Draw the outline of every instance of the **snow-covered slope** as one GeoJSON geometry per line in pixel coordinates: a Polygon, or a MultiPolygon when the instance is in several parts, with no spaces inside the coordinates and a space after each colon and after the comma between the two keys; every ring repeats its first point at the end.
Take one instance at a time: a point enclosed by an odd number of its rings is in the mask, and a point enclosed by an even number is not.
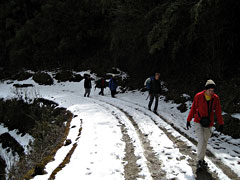
{"type": "MultiPolygon", "coordinates": [[[[56,102],[61,106],[66,108],[72,112],[75,116],[71,123],[71,129],[68,136],[72,141],[71,145],[62,147],[57,153],[55,157],[55,161],[49,163],[46,167],[47,174],[42,176],[36,176],[34,180],[44,180],[49,178],[71,150],[74,149],[69,162],[61,171],[56,174],[56,179],[100,179],[105,180],[133,178],[131,179],[196,179],[195,168],[196,147],[194,143],[196,139],[194,128],[187,131],[185,127],[188,112],[182,114],[177,108],[178,105],[171,102],[166,103],[163,96],[159,101],[159,106],[158,110],[160,117],[147,110],[147,93],[135,91],[129,92],[122,94],[118,94],[116,99],[111,98],[109,89],[106,89],[103,97],[98,95],[99,90],[92,89],[90,98],[83,98],[84,90],[82,80],[80,83],[74,82],[57,83],[56,80],[52,86],[43,86],[36,84],[31,78],[25,81],[13,83],[26,83],[35,85],[28,88],[29,91],[33,90],[38,92],[39,96],[56,102]]],[[[214,132],[215,136],[211,138],[208,145],[208,149],[212,156],[207,158],[209,169],[205,176],[210,176],[214,179],[225,179],[240,178],[240,140],[214,132]]],[[[11,98],[15,96],[12,84],[7,81],[0,83],[0,97],[7,98],[11,98]]],[[[25,142],[25,147],[31,139],[31,137],[19,139],[13,135],[20,142],[25,142]]],[[[4,131],[4,127],[0,127],[0,132],[4,131]]],[[[188,102],[189,108],[192,102],[188,102]]],[[[82,75],[87,72],[81,72],[82,75]]]]}

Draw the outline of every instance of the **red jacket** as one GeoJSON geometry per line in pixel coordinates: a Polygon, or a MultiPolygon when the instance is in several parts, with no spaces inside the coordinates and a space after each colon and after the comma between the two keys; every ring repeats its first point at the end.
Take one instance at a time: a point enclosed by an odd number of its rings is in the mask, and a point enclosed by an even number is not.
{"type": "MultiPolygon", "coordinates": [[[[200,113],[201,117],[208,117],[208,104],[205,98],[205,94],[204,96],[205,90],[201,92],[200,92],[195,95],[193,103],[187,119],[188,123],[189,122],[194,118],[194,122],[199,123],[200,123],[200,119],[199,115],[200,113]]],[[[222,112],[220,102],[218,95],[214,94],[211,98],[209,105],[209,109],[212,102],[213,100],[212,108],[210,116],[211,123],[210,126],[213,126],[214,124],[214,113],[216,113],[217,118],[219,125],[225,124],[224,123],[222,116],[222,112]]]]}

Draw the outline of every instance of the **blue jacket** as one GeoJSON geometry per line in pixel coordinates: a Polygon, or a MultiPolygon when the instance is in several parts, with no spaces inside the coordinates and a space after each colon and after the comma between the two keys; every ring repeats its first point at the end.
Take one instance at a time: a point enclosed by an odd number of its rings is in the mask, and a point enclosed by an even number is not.
{"type": "Polygon", "coordinates": [[[117,80],[112,78],[111,78],[109,82],[109,86],[110,90],[116,90],[118,86],[117,80]]]}

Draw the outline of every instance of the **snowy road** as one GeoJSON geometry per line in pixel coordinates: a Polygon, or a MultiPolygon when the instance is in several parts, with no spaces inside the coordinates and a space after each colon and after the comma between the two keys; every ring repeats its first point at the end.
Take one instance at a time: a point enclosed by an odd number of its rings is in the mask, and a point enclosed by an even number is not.
{"type": "MultiPolygon", "coordinates": [[[[31,79],[23,83],[33,83],[44,99],[45,98],[56,101],[59,105],[68,109],[74,114],[67,139],[71,139],[72,143],[68,146],[63,146],[56,154],[53,162],[50,162],[46,167],[47,174],[34,177],[34,180],[42,180],[51,179],[62,180],[68,179],[75,180],[79,179],[90,180],[117,180],[123,179],[132,180],[136,179],[155,180],[173,179],[186,180],[202,179],[203,180],[212,180],[217,179],[221,180],[240,179],[238,160],[239,156],[239,140],[233,139],[227,139],[227,136],[223,136],[221,140],[215,137],[211,138],[207,156],[208,169],[196,174],[196,137],[193,136],[195,130],[184,131],[185,124],[182,115],[173,110],[171,102],[167,105],[161,100],[159,104],[159,117],[146,108],[146,101],[144,96],[140,92],[123,94],[119,94],[117,98],[110,98],[108,90],[105,97],[99,96],[96,92],[92,92],[91,98],[84,98],[83,95],[82,83],[56,83],[52,86],[42,86],[35,84],[31,79]],[[180,121],[174,124],[172,119],[180,121]],[[224,150],[223,146],[228,147],[228,151],[224,150]],[[226,143],[215,147],[222,142],[226,143]]],[[[12,85],[6,83],[0,85],[1,92],[0,96],[6,98],[12,97],[11,91],[12,85]]]]}
{"type": "MultiPolygon", "coordinates": [[[[159,117],[141,106],[118,99],[96,96],[98,97],[84,99],[85,105],[74,105],[69,108],[73,113],[83,120],[82,135],[77,142],[78,146],[74,152],[69,164],[56,175],[56,179],[60,180],[69,177],[72,179],[79,177],[86,179],[118,179],[187,179],[191,180],[196,179],[219,179],[224,180],[233,179],[237,179],[236,175],[229,170],[223,169],[207,158],[209,169],[199,174],[194,174],[196,167],[196,162],[194,159],[196,155],[196,149],[195,145],[159,117]],[[224,174],[223,170],[226,172],[231,172],[224,174]]],[[[43,179],[40,175],[34,179],[43,179]]]]}

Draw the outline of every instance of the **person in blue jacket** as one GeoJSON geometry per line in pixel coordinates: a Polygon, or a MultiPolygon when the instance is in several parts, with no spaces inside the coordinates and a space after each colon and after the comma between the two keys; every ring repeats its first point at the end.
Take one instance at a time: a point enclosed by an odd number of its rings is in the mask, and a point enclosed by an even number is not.
{"type": "Polygon", "coordinates": [[[116,75],[112,75],[112,77],[109,82],[109,87],[111,91],[111,95],[114,99],[116,92],[116,90],[118,86],[117,80],[115,76],[116,75]]]}

